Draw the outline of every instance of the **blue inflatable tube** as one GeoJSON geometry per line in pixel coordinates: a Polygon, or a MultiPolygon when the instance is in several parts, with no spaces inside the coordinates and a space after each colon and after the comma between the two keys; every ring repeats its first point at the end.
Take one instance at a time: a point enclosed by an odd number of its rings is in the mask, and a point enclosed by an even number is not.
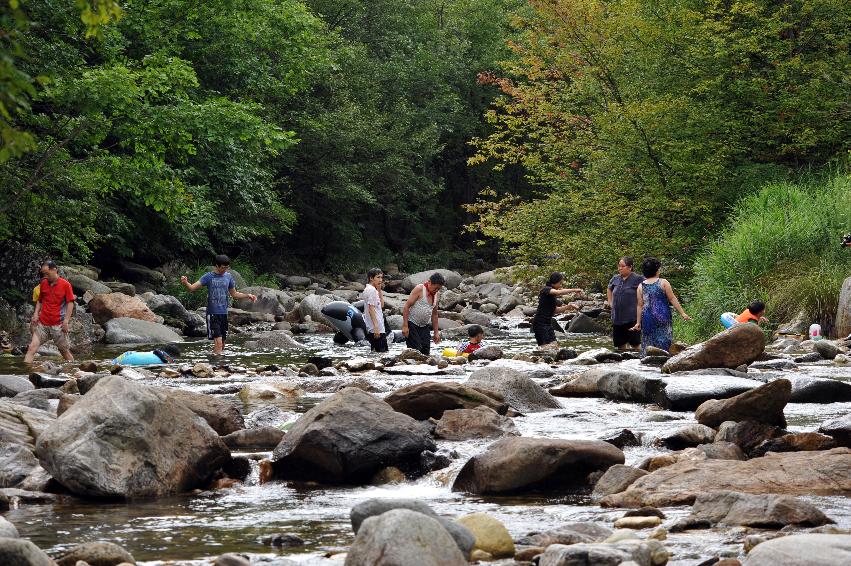
{"type": "Polygon", "coordinates": [[[736,315],[731,312],[724,312],[720,317],[720,321],[723,326],[728,329],[739,323],[736,320],[736,315]]]}
{"type": "Polygon", "coordinates": [[[129,351],[123,353],[111,361],[115,365],[130,366],[161,365],[167,363],[152,351],[145,352],[129,351]]]}

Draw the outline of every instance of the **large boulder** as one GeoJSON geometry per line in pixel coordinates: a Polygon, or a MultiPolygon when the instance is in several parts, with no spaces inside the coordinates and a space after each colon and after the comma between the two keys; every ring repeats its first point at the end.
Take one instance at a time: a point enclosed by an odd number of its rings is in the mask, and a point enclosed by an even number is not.
{"type": "Polygon", "coordinates": [[[699,494],[714,490],[728,490],[756,494],[772,493],[790,495],[851,495],[851,451],[847,448],[838,448],[827,451],[814,452],[770,453],[764,457],[744,461],[708,459],[700,461],[684,460],[659,469],[637,480],[623,492],[605,497],[600,502],[602,506],[615,507],[670,506],[692,504],[699,494]]]}
{"type": "Polygon", "coordinates": [[[126,295],[122,293],[109,293],[95,296],[88,304],[88,308],[97,323],[104,324],[111,319],[122,318],[130,318],[155,323],[162,323],[162,318],[157,316],[139,297],[126,295]]]}
{"type": "Polygon", "coordinates": [[[230,400],[206,394],[186,390],[164,387],[157,387],[156,390],[180,403],[205,420],[209,426],[221,436],[226,435],[245,428],[243,417],[237,404],[230,400]]]}
{"type": "Polygon", "coordinates": [[[595,499],[599,499],[608,495],[622,492],[638,479],[643,476],[647,475],[647,471],[638,468],[617,464],[610,467],[600,478],[596,483],[591,496],[595,499]]]}
{"type": "Polygon", "coordinates": [[[473,373],[464,384],[468,387],[495,391],[500,394],[511,407],[521,412],[535,412],[561,408],[560,403],[549,393],[525,374],[517,370],[506,367],[500,367],[488,366],[473,373]]]}
{"type": "Polygon", "coordinates": [[[282,316],[287,312],[293,309],[295,305],[295,301],[293,297],[287,293],[281,290],[258,286],[253,286],[240,289],[241,292],[256,295],[257,299],[254,303],[248,299],[234,299],[234,307],[240,309],[251,312],[256,312],[278,316],[282,316]]]}
{"type": "Polygon", "coordinates": [[[10,399],[0,399],[0,488],[25,486],[38,487],[30,484],[34,481],[38,482],[44,472],[34,454],[35,446],[39,436],[55,422],[54,415],[46,411],[17,404],[10,399]]]}
{"type": "Polygon", "coordinates": [[[162,272],[151,269],[139,264],[127,261],[120,263],[121,278],[128,282],[152,288],[157,288],[162,287],[165,283],[165,276],[162,272]]]}
{"type": "Polygon", "coordinates": [[[145,344],[179,342],[184,339],[170,328],[160,324],[132,318],[121,317],[110,320],[105,324],[105,342],[109,344],[145,344]]]}
{"type": "Polygon", "coordinates": [[[259,350],[265,350],[282,349],[286,350],[295,349],[303,349],[304,345],[299,342],[287,331],[283,330],[272,331],[253,334],[250,339],[245,342],[244,347],[248,349],[259,350]]]}
{"type": "Polygon", "coordinates": [[[388,404],[359,389],[350,387],[343,389],[311,409],[295,422],[273,453],[273,469],[275,476],[285,479],[313,480],[328,483],[368,483],[375,473],[389,465],[404,469],[418,463],[420,455],[426,450],[435,450],[435,445],[426,426],[410,417],[396,411],[388,404]]]}
{"type": "Polygon", "coordinates": [[[778,528],[788,525],[809,526],[819,526],[834,522],[813,505],[800,499],[785,495],[763,494],[748,494],[731,491],[720,490],[699,494],[696,499],[690,515],[680,525],[684,528],[721,525],[778,528]]]}
{"type": "Polygon", "coordinates": [[[380,515],[367,518],[361,526],[345,560],[345,566],[399,566],[403,565],[434,566],[467,566],[467,560],[450,535],[437,519],[406,509],[394,509],[380,515]]]}
{"type": "Polygon", "coordinates": [[[428,381],[403,387],[389,394],[384,400],[395,410],[418,420],[425,420],[429,418],[440,419],[445,411],[456,409],[470,409],[480,406],[486,406],[501,414],[505,414],[509,406],[501,399],[495,398],[477,390],[455,382],[442,382],[428,381]]]}
{"type": "Polygon", "coordinates": [[[609,443],[595,440],[576,440],[513,437],[502,439],[490,445],[486,451],[470,459],[460,471],[452,487],[453,491],[464,491],[477,494],[518,492],[535,488],[549,483],[575,485],[584,485],[590,472],[608,469],[612,465],[624,463],[624,453],[609,443]]]}
{"type": "Polygon", "coordinates": [[[851,402],[851,383],[830,378],[801,375],[787,375],[792,387],[790,402],[795,403],[813,403],[826,404],[838,402],[851,402]]]}
{"type": "Polygon", "coordinates": [[[669,410],[682,411],[694,410],[705,401],[712,399],[725,399],[753,389],[760,385],[759,381],[723,374],[695,374],[651,375],[618,369],[594,368],[599,372],[588,377],[585,383],[589,384],[597,376],[596,385],[599,392],[608,399],[641,403],[655,403],[669,410]]]}
{"type": "Polygon", "coordinates": [[[762,330],[756,324],[740,324],[724,331],[704,342],[689,348],[668,360],[662,367],[662,373],[669,373],[710,368],[735,368],[743,364],[748,364],[756,360],[764,351],[765,343],[762,330]]]}
{"type": "Polygon", "coordinates": [[[610,543],[580,543],[568,545],[558,544],[549,545],[539,559],[538,566],[616,566],[620,564],[642,566],[661,566],[667,563],[670,555],[661,542],[652,539],[644,541],[633,539],[610,543]]]}
{"type": "Polygon", "coordinates": [[[567,333],[576,333],[599,334],[606,332],[607,329],[588,316],[582,313],[577,313],[571,320],[567,328],[567,333]]]}
{"type": "Polygon", "coordinates": [[[308,316],[314,322],[320,322],[329,326],[334,327],[332,321],[321,312],[323,307],[329,303],[337,299],[332,295],[325,295],[311,294],[303,298],[298,307],[298,313],[301,321],[305,321],[308,316]]]}
{"type": "Polygon", "coordinates": [[[112,289],[106,285],[83,274],[78,272],[70,272],[63,276],[71,285],[75,295],[80,298],[88,291],[94,294],[107,294],[112,293],[112,289]]]}
{"type": "Polygon", "coordinates": [[[395,509],[405,509],[431,517],[437,520],[452,537],[464,556],[468,557],[474,546],[476,538],[471,531],[462,525],[454,521],[438,516],[430,506],[421,500],[417,499],[373,498],[357,503],[350,511],[350,519],[354,533],[358,534],[361,526],[366,519],[378,516],[395,509]]]}
{"type": "Polygon", "coordinates": [[[33,384],[27,379],[23,377],[14,375],[0,375],[0,397],[14,397],[20,393],[34,389],[33,384]]]}
{"type": "Polygon", "coordinates": [[[789,536],[772,539],[759,544],[751,551],[743,562],[743,566],[846,566],[851,563],[851,536],[847,535],[821,534],[797,534],[789,536]]]}
{"type": "Polygon", "coordinates": [[[131,554],[118,545],[110,542],[102,541],[97,541],[79,544],[63,552],[61,556],[57,559],[57,566],[75,566],[81,561],[92,566],[117,566],[123,563],[135,564],[135,560],[131,554]]]}
{"type": "Polygon", "coordinates": [[[36,453],[43,467],[58,481],[73,493],[89,496],[135,498],[159,496],[186,491],[203,485],[231,456],[217,434],[206,422],[181,403],[162,391],[116,376],[110,376],[102,379],[37,438],[36,453]]]}
{"type": "Polygon", "coordinates": [[[785,427],[786,422],[783,410],[788,403],[791,395],[791,384],[789,380],[783,379],[778,379],[752,390],[727,399],[706,401],[698,407],[695,413],[695,419],[701,424],[711,427],[716,428],[726,421],[743,421],[747,420],[776,426],[785,427]]]}
{"type": "Polygon", "coordinates": [[[11,566],[54,566],[53,560],[45,553],[29,540],[14,538],[0,538],[0,564],[11,566]]]}
{"type": "Polygon", "coordinates": [[[195,312],[187,310],[181,302],[174,296],[162,294],[156,294],[152,292],[148,292],[139,296],[154,313],[162,317],[167,317],[176,321],[182,324],[185,331],[188,335],[197,337],[206,336],[206,321],[202,316],[195,312]]]}
{"type": "Polygon", "coordinates": [[[464,440],[478,438],[495,438],[503,436],[513,436],[519,434],[511,418],[499,414],[489,407],[481,405],[472,409],[463,409],[447,410],[436,424],[435,437],[451,440],[464,440]]]}
{"type": "Polygon", "coordinates": [[[423,283],[428,280],[433,273],[438,272],[444,276],[445,280],[445,284],[444,288],[449,289],[454,289],[460,285],[463,278],[459,273],[445,269],[432,270],[424,271],[407,276],[402,282],[402,286],[405,291],[410,292],[415,286],[423,283]]]}
{"type": "Polygon", "coordinates": [[[837,337],[842,338],[851,335],[851,277],[847,277],[844,281],[841,287],[835,322],[835,326],[834,331],[837,337]]]}

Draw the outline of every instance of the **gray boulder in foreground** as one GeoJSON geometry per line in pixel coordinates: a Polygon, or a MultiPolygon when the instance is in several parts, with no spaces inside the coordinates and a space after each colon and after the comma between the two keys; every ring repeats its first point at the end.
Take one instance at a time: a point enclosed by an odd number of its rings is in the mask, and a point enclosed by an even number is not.
{"type": "Polygon", "coordinates": [[[397,412],[385,402],[357,388],[347,387],[336,393],[311,409],[299,418],[273,452],[273,468],[275,477],[331,483],[368,483],[375,473],[388,466],[395,466],[403,469],[411,467],[425,450],[435,450],[436,446],[425,425],[404,414],[397,412]]]}
{"type": "Polygon", "coordinates": [[[0,564],[7,566],[54,566],[53,560],[45,553],[29,540],[14,538],[0,538],[0,564]]]}
{"type": "Polygon", "coordinates": [[[539,561],[538,566],[616,566],[620,564],[635,564],[639,566],[660,566],[666,564],[670,555],[661,542],[654,540],[626,540],[614,543],[581,543],[569,545],[556,544],[548,546],[539,561]]]}
{"type": "Polygon", "coordinates": [[[669,373],[710,368],[735,368],[743,364],[748,364],[756,360],[763,352],[765,346],[763,332],[756,324],[739,324],[714,336],[707,341],[689,348],[668,360],[662,367],[662,373],[669,373]]]}
{"type": "Polygon", "coordinates": [[[358,503],[351,509],[350,517],[353,530],[356,535],[364,521],[368,518],[378,516],[395,509],[407,509],[433,518],[439,521],[452,537],[464,556],[468,557],[475,544],[475,537],[471,531],[461,524],[446,518],[438,516],[428,504],[418,499],[372,498],[358,503]]]}
{"type": "Polygon", "coordinates": [[[171,329],[161,324],[128,317],[121,317],[108,320],[104,326],[106,331],[105,342],[109,344],[146,344],[180,342],[183,338],[171,329]]]}
{"type": "Polygon", "coordinates": [[[368,518],[362,524],[345,560],[345,566],[396,566],[407,565],[428,566],[467,566],[467,561],[453,539],[439,521],[432,517],[406,509],[394,509],[380,515],[368,518]]]}
{"type": "Polygon", "coordinates": [[[851,563],[851,535],[809,534],[799,534],[774,539],[761,543],[752,550],[744,561],[742,566],[846,566],[851,563]]]}
{"type": "Polygon", "coordinates": [[[140,498],[160,496],[187,491],[203,485],[230,457],[230,453],[217,434],[204,420],[178,401],[155,389],[115,376],[108,376],[101,380],[39,436],[35,451],[42,466],[58,481],[75,494],[96,497],[140,498]]]}

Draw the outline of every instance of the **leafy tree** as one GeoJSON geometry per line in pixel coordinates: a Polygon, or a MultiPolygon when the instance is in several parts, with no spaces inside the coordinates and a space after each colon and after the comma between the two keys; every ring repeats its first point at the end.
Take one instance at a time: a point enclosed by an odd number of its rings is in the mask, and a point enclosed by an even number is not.
{"type": "Polygon", "coordinates": [[[648,2],[644,0],[532,0],[533,11],[517,19],[520,38],[513,46],[515,56],[500,76],[484,76],[483,81],[500,86],[503,95],[487,115],[496,132],[474,141],[479,153],[470,162],[522,165],[540,189],[535,199],[527,200],[496,192],[486,193],[471,209],[480,219],[470,227],[509,245],[518,259],[545,267],[562,267],[584,282],[605,280],[619,254],[658,254],[676,269],[686,267],[692,256],[719,227],[729,206],[741,193],[751,191],[763,181],[787,176],[804,167],[821,165],[848,150],[851,130],[848,81],[851,7],[837,0],[797,0],[792,2],[717,0],[648,2]]]}

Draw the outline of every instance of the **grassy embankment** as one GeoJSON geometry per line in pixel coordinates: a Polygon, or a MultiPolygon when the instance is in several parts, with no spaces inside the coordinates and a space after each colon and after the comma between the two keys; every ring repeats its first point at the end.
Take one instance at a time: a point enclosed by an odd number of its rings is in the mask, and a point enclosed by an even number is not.
{"type": "Polygon", "coordinates": [[[751,300],[761,299],[767,303],[766,315],[773,323],[768,327],[774,329],[803,312],[807,323],[819,322],[826,334],[832,330],[842,281],[851,274],[851,249],[840,247],[840,237],[851,230],[851,174],[838,174],[828,178],[792,183],[769,184],[753,195],[743,198],[736,206],[728,221],[729,226],[696,262],[689,287],[687,311],[695,320],[689,323],[676,319],[675,338],[691,342],[700,341],[722,330],[718,317],[724,311],[741,312],[751,300]]]}

